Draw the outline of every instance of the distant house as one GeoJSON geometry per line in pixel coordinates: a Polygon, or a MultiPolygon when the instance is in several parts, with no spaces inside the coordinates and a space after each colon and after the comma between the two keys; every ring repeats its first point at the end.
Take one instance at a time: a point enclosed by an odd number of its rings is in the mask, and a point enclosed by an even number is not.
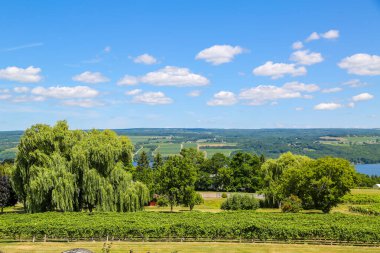
{"type": "Polygon", "coordinates": [[[380,184],[375,184],[373,187],[373,188],[378,189],[380,189],[380,184]]]}

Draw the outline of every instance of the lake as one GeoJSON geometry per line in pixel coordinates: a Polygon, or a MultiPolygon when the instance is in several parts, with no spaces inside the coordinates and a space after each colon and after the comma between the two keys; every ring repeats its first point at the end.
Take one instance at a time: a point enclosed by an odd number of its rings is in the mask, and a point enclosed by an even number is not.
{"type": "Polygon", "coordinates": [[[380,164],[356,164],[355,167],[358,172],[369,175],[380,175],[380,164]]]}

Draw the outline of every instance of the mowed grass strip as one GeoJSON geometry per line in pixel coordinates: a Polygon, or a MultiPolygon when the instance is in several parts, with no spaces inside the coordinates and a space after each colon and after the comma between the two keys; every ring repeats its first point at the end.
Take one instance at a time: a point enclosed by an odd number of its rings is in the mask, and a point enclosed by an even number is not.
{"type": "MultiPolygon", "coordinates": [[[[368,247],[338,246],[316,245],[273,244],[232,243],[220,242],[133,242],[126,242],[112,241],[110,252],[113,253],[139,252],[144,253],[149,252],[166,253],[175,252],[204,253],[208,252],[215,253],[225,252],[234,253],[248,253],[252,252],[261,253],[303,253],[307,252],[322,253],[352,253],[356,252],[369,253],[376,253],[380,252],[380,248],[368,247]]],[[[75,248],[85,248],[97,253],[101,253],[104,243],[98,241],[94,242],[53,242],[39,243],[26,242],[8,243],[0,242],[0,250],[6,253],[12,253],[27,252],[31,253],[50,252],[61,252],[75,248]]]]}

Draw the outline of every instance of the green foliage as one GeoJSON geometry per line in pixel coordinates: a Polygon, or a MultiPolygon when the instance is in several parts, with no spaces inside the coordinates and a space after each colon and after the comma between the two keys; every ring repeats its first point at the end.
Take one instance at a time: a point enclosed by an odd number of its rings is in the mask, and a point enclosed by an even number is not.
{"type": "Polygon", "coordinates": [[[281,208],[282,212],[287,213],[297,213],[301,211],[302,209],[302,200],[296,196],[294,195],[292,195],[281,202],[281,208]]]}
{"type": "Polygon", "coordinates": [[[380,216],[380,204],[373,204],[375,205],[361,206],[349,206],[349,210],[350,212],[359,213],[363,214],[368,215],[380,216]]]}
{"type": "Polygon", "coordinates": [[[227,194],[226,193],[222,193],[221,197],[223,198],[227,198],[227,194]]]}
{"type": "Polygon", "coordinates": [[[187,195],[190,191],[187,190],[189,187],[194,189],[194,187],[197,177],[197,172],[196,168],[194,164],[197,160],[184,156],[172,156],[167,159],[164,165],[159,168],[157,172],[157,182],[159,186],[159,194],[164,195],[168,197],[170,206],[172,211],[175,205],[181,204],[185,204],[185,199],[189,197],[187,195]]]}
{"type": "Polygon", "coordinates": [[[161,207],[165,207],[169,206],[170,202],[169,204],[169,199],[164,195],[162,195],[158,197],[157,200],[157,205],[161,207]]]}
{"type": "Polygon", "coordinates": [[[354,204],[358,204],[360,205],[365,204],[369,204],[380,203],[380,190],[378,195],[361,194],[357,194],[353,195],[351,194],[347,194],[341,198],[344,203],[354,204]]]}
{"type": "Polygon", "coordinates": [[[356,215],[347,215],[335,213],[326,215],[316,214],[263,213],[248,211],[241,211],[237,212],[226,212],[216,213],[194,212],[168,213],[156,212],[116,213],[102,213],[96,212],[91,215],[81,212],[22,214],[8,214],[0,215],[0,239],[12,239],[17,238],[30,240],[34,236],[41,241],[45,235],[57,239],[69,239],[73,240],[84,239],[113,237],[117,239],[142,240],[173,239],[226,240],[232,240],[236,239],[264,241],[268,240],[287,241],[311,240],[324,241],[331,241],[349,243],[374,243],[379,244],[380,232],[380,221],[377,217],[356,215]]]}
{"type": "Polygon", "coordinates": [[[203,203],[204,201],[201,195],[195,191],[193,187],[189,186],[188,185],[185,189],[184,193],[183,202],[184,205],[189,207],[191,211],[195,205],[199,205],[203,203]]]}
{"type": "Polygon", "coordinates": [[[118,136],[115,132],[108,130],[101,131],[93,130],[88,132],[76,130],[72,132],[65,121],[59,121],[55,126],[51,127],[47,125],[37,124],[26,130],[20,141],[12,178],[16,191],[21,198],[27,211],[32,212],[40,212],[56,210],[63,211],[79,211],[87,207],[91,212],[94,208],[105,211],[134,211],[141,210],[149,198],[149,192],[146,186],[138,182],[133,182],[131,174],[127,172],[132,166],[132,154],[133,146],[126,136],[118,136]]]}
{"type": "Polygon", "coordinates": [[[302,164],[293,166],[283,172],[280,185],[280,193],[283,198],[287,197],[293,194],[297,196],[302,200],[303,206],[306,210],[312,208],[321,210],[326,213],[328,212],[335,206],[342,201],[342,197],[354,186],[355,171],[351,164],[346,160],[338,158],[327,157],[314,160],[306,161],[302,164]]]}
{"type": "Polygon", "coordinates": [[[222,203],[221,208],[223,210],[255,210],[259,208],[259,201],[255,198],[254,197],[247,194],[233,194],[229,197],[222,203]]]}

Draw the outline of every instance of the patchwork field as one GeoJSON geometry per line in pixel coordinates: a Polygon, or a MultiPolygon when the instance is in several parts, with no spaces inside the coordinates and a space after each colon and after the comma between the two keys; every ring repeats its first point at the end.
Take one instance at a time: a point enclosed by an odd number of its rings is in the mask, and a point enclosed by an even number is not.
{"type": "Polygon", "coordinates": [[[338,137],[322,136],[324,137],[320,137],[320,143],[328,145],[345,146],[359,145],[372,144],[379,144],[380,142],[380,137],[378,136],[356,136],[338,137]]]}

